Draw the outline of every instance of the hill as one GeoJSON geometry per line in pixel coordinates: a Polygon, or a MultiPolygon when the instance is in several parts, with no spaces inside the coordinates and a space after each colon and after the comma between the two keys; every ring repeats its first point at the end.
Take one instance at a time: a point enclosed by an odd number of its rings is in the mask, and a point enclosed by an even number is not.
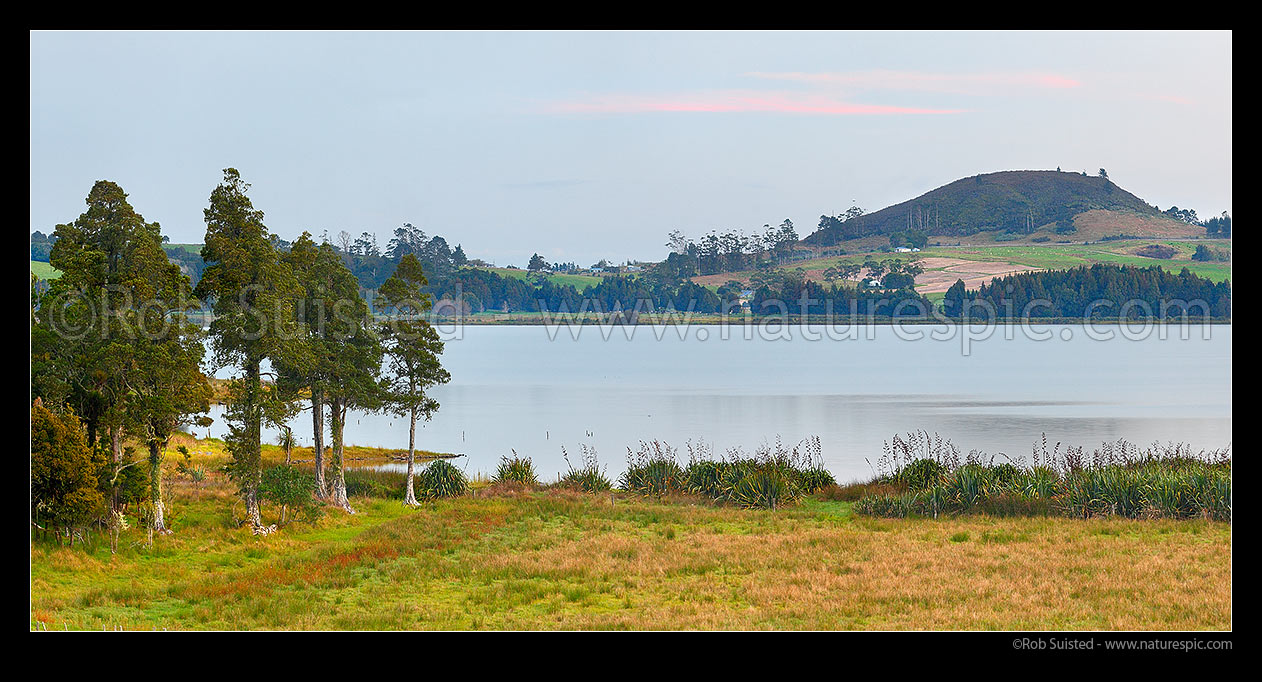
{"type": "Polygon", "coordinates": [[[1179,238],[1203,235],[1204,229],[1169,218],[1153,206],[1105,178],[1061,171],[1003,171],[960,179],[915,198],[865,215],[849,218],[822,216],[819,229],[803,240],[804,246],[829,246],[851,240],[882,237],[914,229],[929,236],[964,238],[986,232],[1002,241],[1042,232],[1076,240],[1121,234],[1143,237],[1179,238]]]}

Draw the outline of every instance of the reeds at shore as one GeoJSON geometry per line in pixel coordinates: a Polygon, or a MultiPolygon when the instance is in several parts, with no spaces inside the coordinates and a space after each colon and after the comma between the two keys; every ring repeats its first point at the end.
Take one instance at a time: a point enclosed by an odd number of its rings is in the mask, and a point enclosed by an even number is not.
{"type": "Polygon", "coordinates": [[[1049,449],[1045,435],[1032,449],[1031,460],[1013,459],[997,462],[995,457],[974,451],[964,456],[950,441],[921,431],[886,442],[874,479],[824,492],[837,499],[852,499],[856,514],[884,517],[932,517],[976,513],[1000,516],[1063,516],[1081,518],[1104,517],[1231,520],[1231,459],[1229,450],[1194,451],[1185,444],[1158,444],[1142,447],[1124,440],[1106,443],[1088,453],[1081,447],[1061,448],[1059,443],[1049,449]]]}

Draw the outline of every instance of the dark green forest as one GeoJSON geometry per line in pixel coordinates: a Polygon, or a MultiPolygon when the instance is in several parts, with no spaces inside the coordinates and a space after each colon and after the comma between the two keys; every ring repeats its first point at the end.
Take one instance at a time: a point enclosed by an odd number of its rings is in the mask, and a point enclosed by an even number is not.
{"type": "Polygon", "coordinates": [[[1226,319],[1231,315],[1231,280],[1216,283],[1193,274],[1186,268],[1176,274],[1155,266],[1143,267],[1096,264],[1065,270],[1027,272],[997,278],[973,291],[966,290],[963,281],[958,281],[945,295],[942,308],[947,316],[956,317],[967,311],[971,318],[995,317],[1002,318],[1152,319],[1163,320],[1211,318],[1226,319]]]}

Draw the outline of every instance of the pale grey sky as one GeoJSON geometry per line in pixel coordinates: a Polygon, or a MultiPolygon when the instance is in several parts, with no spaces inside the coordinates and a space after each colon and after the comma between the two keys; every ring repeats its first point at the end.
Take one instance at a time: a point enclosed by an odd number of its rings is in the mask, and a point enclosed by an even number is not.
{"type": "Polygon", "coordinates": [[[872,211],[964,176],[1005,169],[1107,170],[1115,183],[1164,208],[1174,203],[1208,216],[1231,208],[1231,33],[926,33],[683,32],[159,33],[32,32],[30,39],[30,135],[31,230],[47,230],[78,215],[95,179],[118,181],[147,219],[160,221],[173,242],[201,242],[203,209],[225,166],[239,168],[271,230],[289,239],[302,232],[375,231],[383,241],[403,221],[463,244],[468,255],[522,266],[534,250],[555,261],[660,259],[669,229],[697,236],[711,229],[754,229],[790,217],[805,236],[823,214],[841,212],[853,201],[872,211]]]}

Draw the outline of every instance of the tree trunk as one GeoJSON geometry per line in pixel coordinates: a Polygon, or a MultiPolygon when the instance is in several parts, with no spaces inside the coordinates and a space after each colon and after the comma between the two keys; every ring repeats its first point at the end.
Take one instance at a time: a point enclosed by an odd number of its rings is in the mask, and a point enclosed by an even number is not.
{"type": "Polygon", "coordinates": [[[417,416],[415,407],[410,412],[409,445],[407,460],[407,468],[404,504],[410,506],[419,506],[414,491],[414,470],[415,448],[415,429],[417,416]]]}
{"type": "Polygon", "coordinates": [[[333,472],[332,493],[330,503],[348,513],[354,514],[355,510],[351,507],[347,496],[344,472],[344,444],[345,404],[344,399],[334,397],[331,401],[331,425],[333,444],[333,472]]]}
{"type": "Polygon", "coordinates": [[[314,452],[315,486],[317,498],[324,499],[328,495],[324,471],[324,417],[323,412],[324,402],[323,391],[312,386],[312,395],[313,440],[314,452]]]}
{"type": "MultiPolygon", "coordinates": [[[[119,426],[112,425],[108,427],[111,450],[113,456],[114,470],[116,474],[122,464],[123,456],[121,429],[119,426]]],[[[117,510],[121,504],[121,487],[116,482],[111,491],[111,510],[117,510]]]]}
{"type": "Polygon", "coordinates": [[[117,425],[111,425],[109,429],[111,448],[114,463],[117,465],[121,463],[123,459],[122,432],[122,428],[117,425]]]}
{"type": "Polygon", "coordinates": [[[261,480],[261,406],[262,397],[259,360],[252,359],[247,362],[245,428],[242,458],[240,471],[242,478],[243,498],[246,508],[247,518],[252,528],[262,528],[259,495],[261,480]]]}
{"type": "Polygon", "coordinates": [[[157,440],[150,440],[148,445],[149,453],[151,496],[153,507],[153,515],[152,526],[153,530],[160,534],[170,534],[170,530],[165,526],[161,463],[162,459],[160,444],[157,440]]]}

